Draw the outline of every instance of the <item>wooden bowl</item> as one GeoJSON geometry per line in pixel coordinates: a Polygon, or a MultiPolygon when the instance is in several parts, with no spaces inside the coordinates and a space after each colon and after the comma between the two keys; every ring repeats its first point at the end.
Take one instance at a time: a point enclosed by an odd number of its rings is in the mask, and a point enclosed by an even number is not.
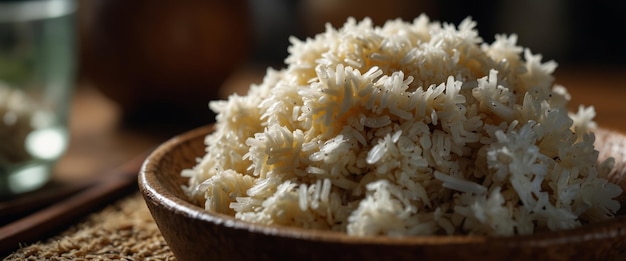
{"type": "MultiPolygon", "coordinates": [[[[209,212],[188,202],[181,188],[187,180],[180,176],[180,170],[195,166],[197,158],[205,154],[204,137],[213,130],[212,126],[205,126],[174,137],[157,148],[145,161],[139,176],[140,189],[155,221],[173,253],[179,260],[434,260],[624,260],[626,256],[626,216],[622,212],[615,220],[583,226],[572,230],[540,233],[526,236],[496,237],[482,236],[424,236],[401,238],[379,237],[353,237],[340,233],[254,224],[237,220],[230,216],[209,212]]],[[[596,132],[596,145],[602,157],[612,156],[616,158],[616,170],[611,176],[622,188],[626,188],[622,175],[626,164],[626,137],[616,132],[600,130],[596,132]]],[[[624,205],[624,196],[619,200],[624,205]]]]}

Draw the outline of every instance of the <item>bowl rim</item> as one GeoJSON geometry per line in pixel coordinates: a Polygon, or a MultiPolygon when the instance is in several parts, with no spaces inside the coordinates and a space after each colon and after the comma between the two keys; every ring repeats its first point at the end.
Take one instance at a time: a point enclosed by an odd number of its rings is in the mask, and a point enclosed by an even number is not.
{"type": "MultiPolygon", "coordinates": [[[[388,244],[410,246],[422,246],[482,244],[486,243],[504,246],[545,246],[577,243],[590,240],[599,240],[615,238],[626,238],[626,214],[618,215],[612,220],[582,225],[576,228],[556,231],[543,231],[528,235],[498,236],[472,235],[432,235],[397,237],[387,236],[382,235],[361,237],[348,235],[342,232],[310,229],[286,226],[257,224],[250,222],[239,220],[232,216],[206,210],[167,191],[156,179],[157,166],[169,150],[191,140],[198,139],[205,136],[214,130],[214,124],[209,124],[185,132],[175,136],[158,146],[151,152],[142,165],[138,178],[140,190],[145,200],[160,207],[195,220],[206,222],[252,233],[260,233],[271,236],[312,241],[317,241],[321,240],[332,243],[370,245],[384,245],[388,244]]],[[[602,131],[608,131],[610,135],[625,135],[619,132],[603,129],[602,131]]]]}

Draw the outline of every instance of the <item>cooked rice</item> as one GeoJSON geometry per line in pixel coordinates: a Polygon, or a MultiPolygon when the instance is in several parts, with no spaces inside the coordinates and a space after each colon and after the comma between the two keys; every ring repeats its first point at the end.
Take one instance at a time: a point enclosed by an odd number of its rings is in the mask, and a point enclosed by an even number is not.
{"type": "Polygon", "coordinates": [[[251,222],[338,231],[357,236],[380,235],[396,236],[445,234],[515,235],[545,230],[562,230],[612,218],[621,205],[615,199],[623,190],[606,179],[613,165],[612,158],[597,164],[598,152],[594,148],[594,108],[581,106],[577,114],[568,114],[566,106],[570,98],[565,87],[554,84],[552,73],[558,65],[553,61],[541,62],[542,57],[518,45],[516,35],[497,35],[493,44],[485,43],[478,35],[475,22],[468,18],[457,26],[432,21],[424,14],[411,23],[399,20],[388,21],[381,27],[374,26],[369,18],[359,22],[350,18],[340,30],[327,25],[326,32],[302,41],[291,37],[286,69],[268,69],[262,84],[252,86],[246,96],[232,95],[228,100],[210,102],[210,108],[218,114],[214,132],[206,137],[206,154],[195,167],[181,172],[190,182],[185,188],[189,197],[209,210],[233,215],[238,219],[251,222]]]}

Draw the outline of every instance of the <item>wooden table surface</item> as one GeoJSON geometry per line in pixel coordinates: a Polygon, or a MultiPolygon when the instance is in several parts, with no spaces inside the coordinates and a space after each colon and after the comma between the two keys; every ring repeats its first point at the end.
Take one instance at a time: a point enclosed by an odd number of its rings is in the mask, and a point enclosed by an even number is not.
{"type": "MultiPolygon", "coordinates": [[[[55,170],[54,181],[60,183],[94,179],[106,171],[120,165],[137,156],[145,153],[174,135],[171,128],[131,128],[124,125],[121,119],[123,113],[115,102],[104,96],[88,84],[84,84],[77,88],[73,100],[70,118],[70,127],[71,137],[69,147],[65,155],[58,163],[55,170]]],[[[622,80],[626,74],[626,67],[598,67],[590,66],[582,67],[559,67],[555,73],[556,82],[566,87],[572,96],[569,109],[577,110],[579,104],[594,106],[597,114],[595,119],[599,126],[620,131],[626,133],[626,83],[622,80]]],[[[221,91],[221,96],[225,97],[232,92],[244,92],[251,83],[259,83],[266,69],[249,69],[245,68],[231,75],[230,80],[226,81],[221,91]]]]}
{"type": "Polygon", "coordinates": [[[596,116],[595,120],[600,127],[626,132],[626,80],[626,67],[614,67],[588,66],[586,67],[570,67],[558,68],[555,73],[556,83],[565,86],[571,94],[571,100],[569,104],[569,109],[573,111],[577,110],[579,103],[588,106],[594,106],[596,112],[596,116]]]}

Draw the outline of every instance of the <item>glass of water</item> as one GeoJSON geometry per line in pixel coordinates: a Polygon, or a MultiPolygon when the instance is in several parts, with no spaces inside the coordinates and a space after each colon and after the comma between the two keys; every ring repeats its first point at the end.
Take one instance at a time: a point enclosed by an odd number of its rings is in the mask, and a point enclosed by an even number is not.
{"type": "Polygon", "coordinates": [[[0,0],[0,197],[6,197],[34,190],[41,187],[50,180],[52,168],[56,162],[64,153],[68,143],[67,117],[71,95],[75,84],[76,47],[75,18],[76,2],[72,0],[0,0]]]}

